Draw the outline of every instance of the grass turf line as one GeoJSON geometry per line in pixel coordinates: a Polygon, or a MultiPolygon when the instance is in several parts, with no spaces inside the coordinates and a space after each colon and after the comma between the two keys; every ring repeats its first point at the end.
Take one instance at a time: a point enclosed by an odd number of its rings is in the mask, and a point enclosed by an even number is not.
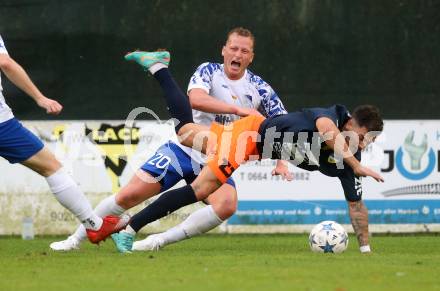
{"type": "Polygon", "coordinates": [[[31,241],[24,241],[16,237],[0,237],[0,290],[163,290],[338,290],[440,290],[440,265],[439,236],[378,236],[372,238],[373,255],[360,255],[354,236],[350,236],[349,248],[345,253],[337,255],[312,253],[309,249],[307,235],[207,235],[168,246],[160,252],[136,253],[124,255],[115,252],[111,239],[98,247],[85,242],[79,251],[56,253],[49,250],[48,244],[61,237],[40,237],[31,241]]]}

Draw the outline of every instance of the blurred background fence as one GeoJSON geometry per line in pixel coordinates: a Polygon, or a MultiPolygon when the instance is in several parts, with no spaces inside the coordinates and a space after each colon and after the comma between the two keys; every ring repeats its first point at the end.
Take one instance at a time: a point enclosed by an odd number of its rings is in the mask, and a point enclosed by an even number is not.
{"type": "MultiPolygon", "coordinates": [[[[337,102],[352,106],[362,103],[371,103],[380,106],[386,119],[434,119],[439,117],[440,99],[440,56],[440,2],[432,0],[346,1],[324,0],[270,0],[252,1],[152,0],[148,1],[134,0],[123,1],[107,0],[0,0],[0,30],[10,54],[27,69],[33,79],[49,97],[58,98],[66,106],[61,119],[123,119],[134,106],[146,106],[155,110],[163,119],[167,116],[158,85],[148,80],[140,68],[123,62],[123,55],[130,50],[166,48],[172,52],[171,70],[179,83],[185,88],[189,78],[199,64],[206,61],[222,62],[220,51],[228,31],[235,26],[244,26],[253,31],[256,37],[256,57],[251,69],[270,83],[282,98],[290,111],[307,106],[322,106],[337,102]]],[[[4,79],[5,95],[20,119],[47,119],[46,115],[4,79]]]]}
{"type": "MultiPolygon", "coordinates": [[[[171,71],[184,90],[197,65],[207,61],[222,62],[221,51],[228,31],[237,25],[249,28],[256,36],[255,58],[251,69],[271,84],[290,111],[309,106],[324,106],[339,102],[353,109],[354,105],[369,103],[380,107],[386,120],[385,132],[363,158],[364,162],[379,161],[371,165],[382,172],[388,183],[379,185],[368,179],[363,183],[366,203],[370,210],[371,231],[440,231],[439,175],[440,171],[440,81],[440,2],[433,0],[389,0],[385,1],[317,0],[204,1],[198,0],[124,0],[0,0],[0,31],[11,56],[18,61],[47,96],[58,100],[65,106],[62,115],[55,117],[48,116],[7,80],[3,78],[4,96],[20,120],[37,120],[24,123],[42,138],[69,170],[94,204],[105,196],[118,191],[138,167],[174,130],[160,130],[152,121],[144,124],[146,131],[133,148],[139,156],[138,163],[123,158],[127,156],[122,147],[124,134],[119,135],[124,119],[133,108],[141,106],[152,109],[163,119],[169,119],[159,86],[140,67],[123,61],[124,53],[135,49],[152,50],[165,47],[172,52],[171,71]],[[427,147],[421,159],[422,169],[413,169],[407,153],[402,156],[404,142],[415,133],[417,145],[425,135],[428,139],[427,147]],[[68,128],[82,138],[89,130],[105,129],[106,134],[116,139],[86,147],[88,139],[70,141],[60,137],[60,133],[68,128]],[[94,169],[87,167],[89,161],[97,162],[94,169]],[[419,121],[414,119],[437,119],[437,121],[419,121]],[[93,156],[82,148],[92,149],[93,156]],[[141,152],[144,148],[150,149],[147,153],[141,152]]],[[[294,168],[296,180],[289,183],[270,176],[273,164],[247,164],[234,174],[240,193],[238,211],[220,230],[252,232],[276,232],[305,231],[318,221],[330,219],[349,225],[346,206],[339,183],[317,173],[308,173],[294,168]]],[[[37,234],[61,234],[73,230],[77,220],[50,197],[44,180],[19,165],[10,165],[0,158],[0,219],[0,234],[20,233],[22,218],[34,218],[37,234]]],[[[147,232],[164,230],[184,218],[196,205],[148,226],[147,232]]]]}

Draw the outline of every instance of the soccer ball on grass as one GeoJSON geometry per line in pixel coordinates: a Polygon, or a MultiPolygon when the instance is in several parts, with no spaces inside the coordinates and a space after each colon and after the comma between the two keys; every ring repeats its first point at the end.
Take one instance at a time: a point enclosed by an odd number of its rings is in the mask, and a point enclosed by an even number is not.
{"type": "Polygon", "coordinates": [[[347,248],[348,244],[348,236],[346,231],[341,225],[334,221],[322,221],[313,228],[309,236],[309,243],[310,247],[313,252],[328,253],[340,253],[344,252],[347,248]]]}

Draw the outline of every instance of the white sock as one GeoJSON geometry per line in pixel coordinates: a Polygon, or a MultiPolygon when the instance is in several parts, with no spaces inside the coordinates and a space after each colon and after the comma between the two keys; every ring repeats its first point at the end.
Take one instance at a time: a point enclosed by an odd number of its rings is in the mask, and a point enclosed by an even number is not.
{"type": "Polygon", "coordinates": [[[170,229],[165,232],[159,235],[164,239],[165,245],[173,243],[189,238],[199,235],[213,229],[218,226],[223,222],[217,215],[211,205],[210,205],[194,212],[184,221],[180,224],[170,229]]]}
{"type": "Polygon", "coordinates": [[[367,253],[371,252],[371,249],[369,245],[363,245],[365,246],[360,246],[360,252],[363,253],[367,253]]]}
{"type": "Polygon", "coordinates": [[[162,63],[159,62],[154,64],[148,69],[151,74],[153,75],[158,71],[163,68],[167,68],[168,66],[162,63]]]}
{"type": "Polygon", "coordinates": [[[102,219],[96,215],[92,209],[91,205],[81,190],[71,177],[61,167],[57,172],[46,178],[50,188],[55,197],[60,203],[77,217],[86,228],[96,230],[100,228],[102,224],[102,219]]]}
{"type": "Polygon", "coordinates": [[[136,235],[136,231],[129,225],[127,225],[125,229],[121,231],[124,232],[128,233],[132,235],[136,235]]]}
{"type": "MultiPolygon", "coordinates": [[[[118,215],[118,216],[125,212],[126,210],[117,204],[115,198],[116,194],[114,194],[104,199],[95,207],[94,211],[98,216],[103,217],[104,217],[111,214],[114,215],[118,215]]],[[[84,226],[80,225],[76,230],[72,236],[74,236],[77,240],[81,241],[87,238],[87,234],[84,226]]]]}

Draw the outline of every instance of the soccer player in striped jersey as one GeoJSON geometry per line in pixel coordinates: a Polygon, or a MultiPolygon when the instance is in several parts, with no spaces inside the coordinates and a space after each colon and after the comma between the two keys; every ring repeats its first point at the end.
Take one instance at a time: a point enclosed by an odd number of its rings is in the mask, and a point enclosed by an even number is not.
{"type": "MultiPolygon", "coordinates": [[[[328,108],[310,108],[278,116],[266,118],[258,115],[252,115],[233,122],[228,127],[214,122],[210,128],[194,123],[189,100],[175,82],[168,69],[170,56],[168,52],[132,53],[131,58],[149,71],[158,81],[164,92],[170,115],[176,120],[175,131],[182,139],[182,143],[186,146],[193,147],[209,155],[208,164],[191,184],[163,194],[160,199],[165,200],[176,209],[197,201],[203,200],[223,185],[240,165],[249,160],[257,160],[265,158],[280,159],[287,159],[296,166],[310,171],[317,170],[326,175],[340,179],[349,208],[349,214],[358,239],[361,252],[370,252],[368,233],[368,213],[362,199],[361,177],[369,176],[380,182],[385,181],[379,174],[360,163],[361,151],[383,131],[383,122],[378,109],[370,104],[356,107],[351,115],[344,105],[335,105],[328,108]]],[[[113,235],[119,251],[128,252],[132,251],[133,237],[139,224],[144,225],[170,213],[157,208],[153,203],[134,216],[125,230],[113,235]]]]}
{"type": "MultiPolygon", "coordinates": [[[[239,27],[231,30],[226,37],[226,42],[222,50],[223,64],[207,62],[200,65],[190,79],[187,91],[193,108],[194,122],[206,126],[215,121],[221,124],[228,124],[250,114],[262,115],[266,117],[273,117],[287,113],[281,101],[270,85],[248,69],[254,58],[254,36],[249,30],[239,27]]],[[[96,213],[100,215],[112,214],[117,215],[151,197],[169,189],[182,179],[189,183],[193,181],[200,169],[205,163],[205,157],[198,152],[177,142],[169,141],[158,149],[145,163],[132,178],[129,183],[116,194],[105,199],[99,203],[95,209],[96,213]]],[[[227,182],[218,189],[204,201],[208,205],[196,211],[180,224],[164,233],[151,236],[135,244],[136,250],[148,250],[160,248],[167,244],[176,242],[208,231],[216,227],[235,213],[237,206],[237,193],[234,182],[231,177],[227,182]]],[[[75,232],[65,240],[53,243],[49,246],[54,250],[65,251],[79,248],[81,241],[86,237],[84,229],[81,225],[75,232]]],[[[159,199],[153,202],[155,209],[160,209],[165,212],[172,212],[176,209],[165,199],[159,199]]],[[[280,160],[273,172],[291,180],[287,166],[280,160]]],[[[138,52],[127,56],[129,58],[143,53],[138,52]]],[[[140,223],[136,226],[140,229],[144,226],[140,223]]]]}
{"type": "MultiPolygon", "coordinates": [[[[4,97],[2,93],[1,80],[0,75],[0,156],[4,158],[10,163],[20,163],[39,174],[45,178],[54,196],[60,203],[77,217],[87,231],[88,236],[90,241],[95,243],[103,239],[100,235],[106,236],[119,229],[127,223],[129,219],[123,220],[115,216],[110,216],[104,220],[95,214],[89,202],[81,190],[68,173],[65,172],[61,164],[50,151],[41,141],[38,137],[28,130],[15,118],[11,108],[7,105],[4,97]]],[[[50,99],[43,95],[31,80],[23,68],[13,59],[9,55],[2,37],[0,35],[0,69],[11,82],[27,94],[42,108],[49,114],[57,115],[61,112],[62,106],[56,100],[50,99]]]]}

